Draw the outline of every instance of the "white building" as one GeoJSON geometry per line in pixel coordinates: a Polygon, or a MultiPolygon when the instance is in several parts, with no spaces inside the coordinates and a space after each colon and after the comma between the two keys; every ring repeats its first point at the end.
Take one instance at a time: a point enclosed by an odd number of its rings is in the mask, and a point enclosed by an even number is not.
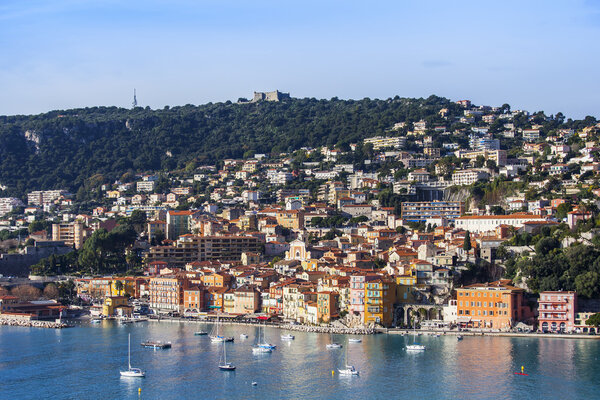
{"type": "Polygon", "coordinates": [[[17,207],[25,206],[24,205],[19,198],[8,197],[6,198],[0,198],[0,216],[2,216],[12,211],[17,207]]]}
{"type": "Polygon", "coordinates": [[[481,179],[488,179],[489,175],[486,171],[482,170],[474,169],[470,169],[466,170],[461,170],[457,171],[452,174],[452,181],[453,185],[470,185],[476,182],[481,179]]]}
{"type": "Polygon", "coordinates": [[[543,216],[521,213],[516,214],[506,215],[465,216],[455,219],[455,227],[463,230],[467,230],[471,232],[486,232],[495,230],[499,225],[506,225],[518,228],[522,227],[525,223],[530,221],[537,222],[547,221],[543,216]]]}

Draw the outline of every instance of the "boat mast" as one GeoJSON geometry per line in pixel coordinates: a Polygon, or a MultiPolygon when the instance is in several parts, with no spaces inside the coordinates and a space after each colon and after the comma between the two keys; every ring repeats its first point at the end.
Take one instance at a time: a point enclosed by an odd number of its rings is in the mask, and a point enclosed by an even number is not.
{"type": "Polygon", "coordinates": [[[128,366],[129,370],[131,370],[130,355],[130,334],[129,332],[128,341],[128,366]]]}

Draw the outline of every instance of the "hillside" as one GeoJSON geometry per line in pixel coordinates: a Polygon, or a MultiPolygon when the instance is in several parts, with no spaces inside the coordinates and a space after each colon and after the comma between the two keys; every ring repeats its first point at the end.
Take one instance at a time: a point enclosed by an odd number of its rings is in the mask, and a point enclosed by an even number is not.
{"type": "Polygon", "coordinates": [[[263,102],[248,104],[223,103],[176,107],[157,110],[139,107],[132,110],[113,107],[99,107],[52,112],[30,116],[0,116],[0,183],[8,188],[3,194],[21,196],[29,190],[63,188],[74,192],[90,178],[96,176],[95,181],[112,182],[127,172],[134,173],[176,169],[259,153],[275,154],[308,146],[343,146],[377,134],[382,134],[395,123],[403,121],[413,122],[424,119],[431,123],[444,122],[437,113],[442,106],[450,109],[450,116],[462,113],[460,107],[446,99],[433,96],[426,99],[348,100],[293,99],[282,102],[263,102]]]}

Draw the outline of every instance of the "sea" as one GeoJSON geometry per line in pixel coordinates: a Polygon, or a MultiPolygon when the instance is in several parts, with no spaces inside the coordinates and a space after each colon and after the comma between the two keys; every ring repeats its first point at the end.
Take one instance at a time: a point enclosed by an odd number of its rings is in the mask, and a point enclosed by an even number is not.
{"type": "Polygon", "coordinates": [[[255,355],[250,351],[260,330],[257,326],[222,325],[222,334],[235,337],[235,342],[225,344],[227,359],[236,366],[236,371],[220,371],[218,365],[223,353],[223,344],[211,343],[208,336],[194,336],[195,331],[212,329],[213,325],[184,322],[141,322],[122,326],[114,321],[104,321],[100,324],[79,323],[76,327],[61,330],[0,326],[0,399],[251,399],[578,399],[600,399],[600,340],[523,337],[466,336],[459,342],[455,336],[405,336],[389,334],[362,336],[362,343],[348,343],[349,336],[294,332],[269,327],[263,328],[266,340],[278,346],[272,353],[255,355]],[[146,378],[122,378],[118,371],[127,368],[128,335],[131,334],[131,364],[146,371],[146,378]],[[172,341],[172,349],[158,350],[140,347],[144,340],[172,341]],[[337,372],[347,364],[354,365],[361,375],[345,377],[337,372]],[[426,351],[414,353],[406,350],[406,345],[414,342],[427,345],[426,351]],[[327,349],[326,345],[333,341],[341,343],[342,349],[327,349]],[[281,334],[292,333],[296,340],[283,341],[281,334]],[[522,368],[527,375],[516,375],[522,368]],[[241,339],[240,334],[248,334],[248,339],[241,339]]]}

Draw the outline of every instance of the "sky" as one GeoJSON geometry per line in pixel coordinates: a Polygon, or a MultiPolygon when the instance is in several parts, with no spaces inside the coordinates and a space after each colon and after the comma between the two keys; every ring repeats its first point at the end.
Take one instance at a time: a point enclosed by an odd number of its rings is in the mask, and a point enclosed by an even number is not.
{"type": "Polygon", "coordinates": [[[488,1],[401,1],[305,0],[301,1],[155,0],[1,0],[0,5],[0,115],[35,114],[60,109],[99,106],[130,107],[135,87],[139,105],[154,108],[250,98],[253,91],[281,90],[294,97],[337,98],[346,99],[443,96],[452,100],[469,99],[475,104],[498,105],[509,103],[513,109],[544,110],[548,115],[563,112],[567,117],[582,118],[589,114],[600,118],[600,0],[488,1]]]}

